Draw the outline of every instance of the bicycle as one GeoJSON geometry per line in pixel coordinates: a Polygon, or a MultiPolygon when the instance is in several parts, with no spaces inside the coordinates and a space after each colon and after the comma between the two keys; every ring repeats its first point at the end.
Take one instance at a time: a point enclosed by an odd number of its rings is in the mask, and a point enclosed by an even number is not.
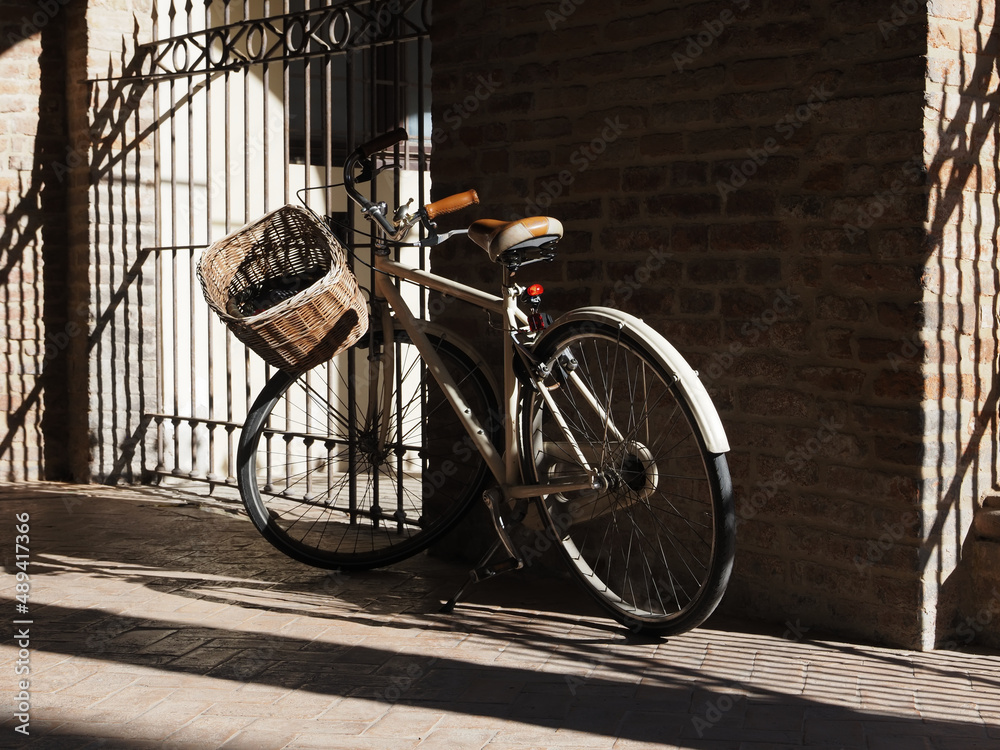
{"type": "MultiPolygon", "coordinates": [[[[250,410],[239,441],[238,486],[251,520],[270,543],[294,559],[323,569],[360,570],[391,564],[420,552],[453,528],[479,496],[488,506],[498,539],[471,573],[468,584],[524,565],[509,531],[513,523],[531,524],[530,504],[578,579],[610,616],[632,629],[666,636],[701,625],[721,601],[733,566],[735,519],[725,431],[706,389],[678,351],[641,319],[611,308],[583,307],[552,321],[539,311],[542,288],[517,284],[515,272],[531,263],[552,259],[564,229],[557,219],[539,216],[511,222],[479,219],[466,229],[439,234],[435,218],[479,202],[474,190],[437,201],[410,213],[412,200],[389,215],[385,202],[373,203],[356,186],[374,174],[374,156],[408,137],[402,128],[357,147],[344,164],[344,189],[377,228],[369,332],[347,352],[305,373],[278,372],[271,377],[250,410]],[[478,353],[455,335],[415,315],[402,296],[402,281],[464,301],[503,321],[502,392],[478,353]],[[401,246],[432,246],[463,233],[486,252],[504,272],[501,297],[398,262],[392,250],[401,246]],[[426,235],[415,243],[403,241],[418,224],[426,235]]],[[[452,608],[465,585],[443,608],[452,608]]]]}

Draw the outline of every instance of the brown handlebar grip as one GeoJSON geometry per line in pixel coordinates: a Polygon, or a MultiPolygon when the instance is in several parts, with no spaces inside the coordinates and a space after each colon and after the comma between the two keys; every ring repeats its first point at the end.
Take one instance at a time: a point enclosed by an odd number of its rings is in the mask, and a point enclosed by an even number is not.
{"type": "Polygon", "coordinates": [[[458,211],[472,205],[479,203],[479,199],[475,190],[468,190],[468,191],[450,196],[431,203],[425,206],[425,210],[427,215],[430,220],[434,219],[438,216],[458,211]]]}

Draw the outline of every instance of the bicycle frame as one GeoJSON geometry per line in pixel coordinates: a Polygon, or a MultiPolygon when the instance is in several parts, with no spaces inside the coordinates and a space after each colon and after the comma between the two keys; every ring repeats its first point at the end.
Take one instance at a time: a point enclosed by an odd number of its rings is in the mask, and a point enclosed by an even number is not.
{"type": "MultiPolygon", "coordinates": [[[[559,425],[573,454],[587,473],[587,477],[581,480],[530,484],[522,484],[518,432],[521,385],[515,372],[516,343],[513,337],[519,327],[527,324],[528,318],[517,306],[518,290],[510,283],[511,269],[504,266],[504,297],[499,297],[398,262],[389,257],[389,243],[398,243],[419,220],[426,228],[434,228],[428,205],[410,216],[405,212],[409,204],[398,207],[390,221],[385,203],[373,203],[357,190],[354,169],[361,165],[363,179],[370,179],[374,173],[369,156],[406,138],[405,130],[397,129],[358,147],[347,160],[344,169],[344,185],[347,192],[376,227],[379,236],[374,257],[376,296],[385,300],[411,338],[458,418],[499,485],[505,499],[519,499],[580,490],[600,490],[606,482],[590,464],[565,422],[557,405],[544,386],[536,382],[536,387],[559,425]],[[422,331],[421,326],[391,282],[390,277],[399,278],[462,300],[482,309],[500,314],[511,337],[505,342],[503,354],[504,443],[502,456],[495,448],[459,391],[454,380],[422,331]]],[[[594,396],[574,373],[569,379],[613,434],[620,435],[594,396]]],[[[386,319],[384,328],[387,356],[392,357],[392,324],[386,319]]],[[[434,237],[434,244],[461,230],[434,237]]],[[[450,211],[462,207],[460,203],[443,210],[450,211]]]]}
{"type": "MultiPolygon", "coordinates": [[[[407,332],[499,485],[506,499],[519,499],[569,491],[600,489],[600,479],[583,458],[583,454],[570,432],[565,430],[567,441],[579,456],[584,467],[588,467],[589,477],[584,481],[537,484],[521,484],[520,450],[517,433],[520,403],[520,383],[514,371],[514,361],[517,354],[513,339],[505,341],[503,356],[504,442],[503,456],[490,441],[484,429],[463,398],[453,378],[423,332],[420,321],[414,316],[389,278],[396,277],[459,299],[490,312],[502,314],[506,330],[513,333],[520,325],[527,325],[527,316],[517,306],[517,290],[509,284],[509,274],[505,270],[504,297],[495,296],[429,272],[407,266],[391,259],[386,255],[375,255],[376,293],[388,302],[399,323],[407,332]]],[[[386,349],[391,350],[392,325],[385,325],[386,349]]],[[[547,398],[556,418],[560,419],[558,407],[547,398]]],[[[577,384],[586,395],[586,388],[577,380],[577,384]]],[[[596,406],[596,401],[591,394],[588,401],[596,406]]],[[[544,397],[545,389],[540,387],[544,397]]]]}
{"type": "Polygon", "coordinates": [[[401,127],[357,147],[344,163],[344,188],[374,226],[371,264],[371,281],[367,374],[357,372],[364,341],[345,358],[300,381],[298,372],[275,374],[255,401],[240,439],[238,485],[250,518],[270,543],[293,558],[324,568],[362,569],[395,563],[428,548],[454,528],[479,492],[498,536],[442,611],[450,611],[470,584],[523,567],[530,556],[522,542],[525,532],[545,533],[599,604],[626,627],[671,635],[698,625],[718,606],[733,567],[735,519],[725,431],[705,386],[677,350],[639,317],[610,307],[588,306],[570,309],[549,325],[538,309],[542,289],[515,282],[515,273],[526,264],[553,259],[563,225],[549,216],[507,222],[480,218],[465,229],[439,232],[436,219],[480,202],[471,189],[411,209],[413,199],[393,208],[362,195],[356,187],[392,165],[375,159],[407,137],[401,127]],[[495,395],[500,388],[477,352],[413,310],[424,311],[429,291],[484,311],[503,338],[502,408],[495,395]],[[495,261],[503,279],[499,297],[438,275],[396,250],[431,247],[465,233],[495,261]],[[271,465],[279,465],[280,487],[272,486],[271,465]],[[463,427],[456,429],[449,408],[463,427]]]}

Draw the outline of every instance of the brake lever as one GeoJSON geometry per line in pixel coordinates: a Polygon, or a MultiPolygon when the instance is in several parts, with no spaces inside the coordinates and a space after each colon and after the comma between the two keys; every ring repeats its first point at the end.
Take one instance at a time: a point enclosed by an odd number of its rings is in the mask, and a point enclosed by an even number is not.
{"type": "Polygon", "coordinates": [[[354,177],[354,183],[356,184],[371,181],[376,173],[373,173],[373,167],[370,159],[365,159],[360,161],[361,169],[360,173],[354,177]]]}
{"type": "Polygon", "coordinates": [[[435,246],[442,243],[453,236],[468,234],[468,229],[457,229],[439,235],[435,229],[429,229],[429,235],[420,241],[420,246],[425,247],[435,246]]]}
{"type": "Polygon", "coordinates": [[[384,171],[392,169],[400,169],[399,165],[395,162],[391,163],[386,163],[378,167],[374,167],[371,160],[366,160],[363,164],[361,172],[355,179],[355,183],[369,182],[384,171]]]}

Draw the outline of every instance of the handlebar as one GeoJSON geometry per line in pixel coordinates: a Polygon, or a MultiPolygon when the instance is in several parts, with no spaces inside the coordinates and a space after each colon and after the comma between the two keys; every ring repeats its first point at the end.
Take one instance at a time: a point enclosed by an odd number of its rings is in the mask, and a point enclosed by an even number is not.
{"type": "Polygon", "coordinates": [[[398,143],[407,139],[408,135],[405,128],[399,127],[394,130],[375,137],[371,140],[359,146],[357,150],[364,158],[368,158],[376,153],[388,149],[398,143]]]}
{"type": "Polygon", "coordinates": [[[395,144],[406,137],[406,131],[402,127],[388,133],[380,135],[356,148],[347,159],[344,166],[344,186],[349,196],[362,207],[364,214],[371,219],[375,220],[386,233],[391,236],[396,233],[396,228],[390,220],[384,215],[384,210],[370,201],[358,191],[355,185],[354,171],[359,164],[363,164],[367,169],[370,177],[371,167],[369,160],[370,156],[395,144]]]}
{"type": "Polygon", "coordinates": [[[418,221],[423,222],[428,229],[434,229],[433,220],[439,216],[457,211],[479,202],[478,196],[475,190],[469,190],[428,204],[414,214],[400,218],[398,224],[387,216],[385,204],[375,204],[362,195],[355,185],[355,169],[359,166],[363,167],[362,176],[370,178],[372,174],[370,156],[394,146],[408,137],[406,129],[401,127],[389,132],[379,135],[356,148],[347,159],[344,166],[344,187],[350,198],[360,205],[365,216],[376,222],[389,238],[399,240],[418,221]]]}

